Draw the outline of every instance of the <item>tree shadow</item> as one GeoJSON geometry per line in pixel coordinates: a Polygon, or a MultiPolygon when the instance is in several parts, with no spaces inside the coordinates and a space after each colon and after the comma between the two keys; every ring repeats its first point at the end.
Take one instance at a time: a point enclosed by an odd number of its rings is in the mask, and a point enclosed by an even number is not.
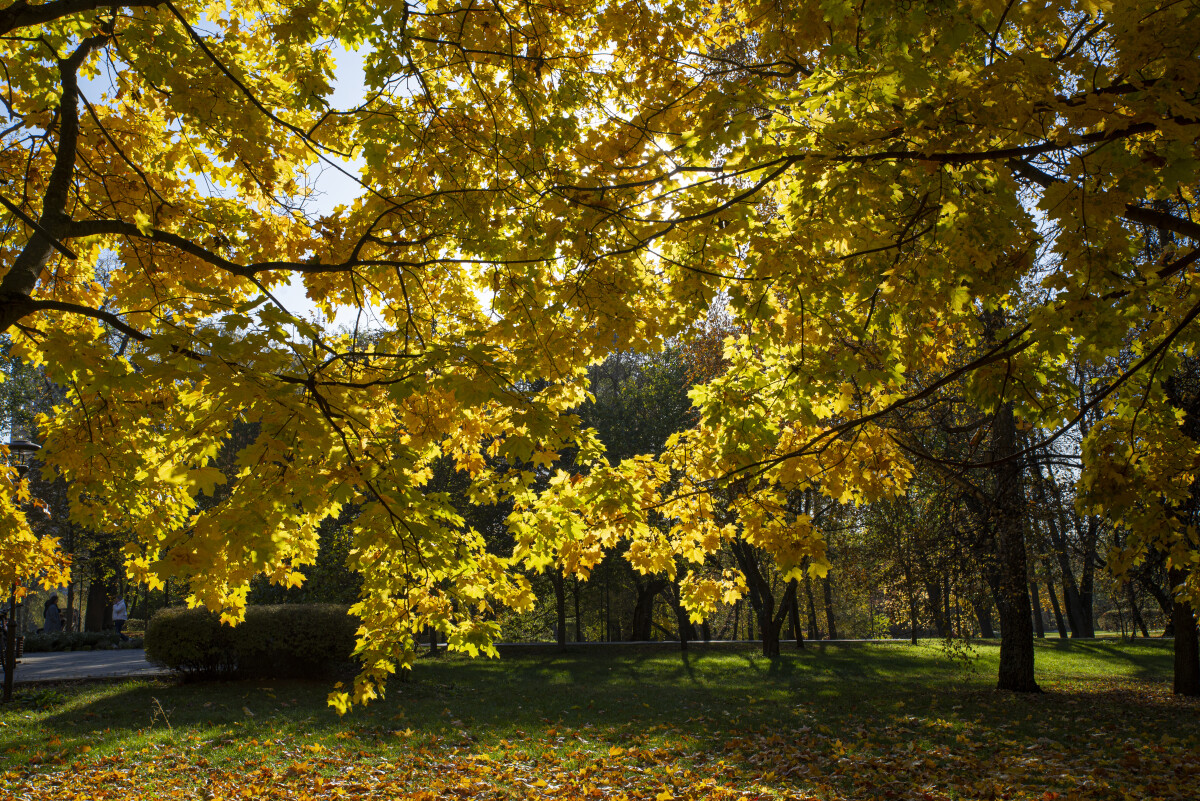
{"type": "MultiPolygon", "coordinates": [[[[809,643],[771,660],[760,656],[755,645],[706,647],[698,644],[681,653],[678,646],[544,649],[508,652],[502,660],[471,660],[454,656],[419,660],[410,683],[392,683],[385,699],[341,718],[325,705],[329,681],[240,681],[215,683],[146,681],[44,688],[41,700],[30,690],[22,712],[43,735],[32,745],[28,732],[0,727],[0,764],[73,760],[90,748],[95,755],[145,747],[202,748],[238,761],[240,745],[253,740],[330,741],[370,751],[395,747],[397,730],[430,744],[456,742],[466,749],[529,737],[548,738],[548,731],[587,732],[585,739],[616,744],[659,742],[659,748],[680,750],[678,759],[721,759],[739,771],[762,768],[763,748],[777,748],[771,736],[810,743],[811,758],[837,772],[837,741],[896,768],[900,757],[871,743],[874,730],[904,745],[915,742],[925,749],[955,749],[959,733],[987,742],[991,734],[1003,732],[1002,742],[1030,746],[1060,730],[1064,738],[1086,716],[1085,729],[1111,733],[1146,710],[1172,725],[1197,728],[1194,718],[1177,720],[1181,707],[1169,697],[1086,681],[1060,686],[1040,697],[995,693],[991,665],[975,672],[965,671],[930,648],[853,646],[809,643]],[[676,731],[688,745],[673,745],[676,731]]],[[[1120,664],[1128,676],[1161,684],[1168,673],[1169,648],[1153,654],[1123,653],[1119,644],[1089,643],[1046,643],[1046,652],[1082,654],[1099,664],[1120,664]]]]}

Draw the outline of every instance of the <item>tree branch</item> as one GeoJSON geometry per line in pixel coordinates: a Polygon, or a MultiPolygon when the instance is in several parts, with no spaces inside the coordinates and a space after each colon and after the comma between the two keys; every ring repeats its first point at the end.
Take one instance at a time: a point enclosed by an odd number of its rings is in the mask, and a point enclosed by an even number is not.
{"type": "Polygon", "coordinates": [[[110,32],[106,30],[103,34],[84,39],[70,56],[59,62],[62,90],[58,113],[59,123],[59,139],[55,159],[42,200],[40,217],[32,235],[0,283],[0,331],[4,331],[26,313],[19,312],[22,300],[29,300],[56,245],[67,238],[66,230],[70,222],[66,209],[74,178],[79,129],[77,70],[90,53],[109,39],[110,32]]]}
{"type": "MultiPolygon", "coordinates": [[[[1129,221],[1173,232],[1200,241],[1200,224],[1160,211],[1131,204],[1127,204],[1124,212],[1121,216],[1129,221]]],[[[1063,179],[1053,176],[1023,160],[1013,158],[1006,163],[1013,173],[1046,189],[1054,185],[1065,183],[1063,179]]]]}
{"type": "Polygon", "coordinates": [[[61,0],[32,6],[25,0],[18,0],[0,12],[0,37],[18,29],[48,23],[70,15],[79,14],[103,8],[111,8],[117,5],[130,8],[141,7],[156,7],[162,4],[162,0],[124,0],[118,4],[110,0],[61,0]]]}

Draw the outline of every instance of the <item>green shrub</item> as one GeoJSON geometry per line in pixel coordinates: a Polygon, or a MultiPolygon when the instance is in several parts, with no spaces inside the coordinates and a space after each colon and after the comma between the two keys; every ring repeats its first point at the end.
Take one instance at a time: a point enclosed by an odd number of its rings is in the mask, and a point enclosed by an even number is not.
{"type": "Polygon", "coordinates": [[[149,661],[190,677],[205,678],[257,677],[286,678],[326,677],[340,673],[351,666],[357,620],[347,616],[347,607],[333,604],[295,604],[247,607],[245,621],[234,628],[221,624],[218,616],[202,609],[171,608],[159,611],[148,622],[145,639],[146,655],[149,661]]]}
{"type": "Polygon", "coordinates": [[[124,629],[124,633],[129,634],[135,632],[144,632],[146,629],[146,620],[141,618],[129,618],[126,622],[124,629]]]}
{"type": "Polygon", "coordinates": [[[94,650],[107,647],[116,649],[120,642],[118,635],[110,630],[103,632],[80,632],[26,635],[25,640],[24,651],[28,653],[56,651],[69,651],[94,650]]]}
{"type": "Polygon", "coordinates": [[[204,677],[218,677],[232,675],[236,668],[231,629],[221,624],[218,617],[202,609],[190,609],[182,607],[173,607],[160,610],[148,622],[145,641],[147,660],[168,669],[180,672],[187,676],[204,677]]]}

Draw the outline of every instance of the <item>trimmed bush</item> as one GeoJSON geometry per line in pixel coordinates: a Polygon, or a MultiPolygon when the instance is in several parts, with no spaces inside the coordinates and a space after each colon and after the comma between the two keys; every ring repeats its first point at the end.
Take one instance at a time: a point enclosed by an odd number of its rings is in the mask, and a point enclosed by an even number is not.
{"type": "Polygon", "coordinates": [[[28,653],[58,651],[69,651],[92,650],[108,648],[113,649],[120,647],[120,641],[116,632],[106,631],[104,632],[80,632],[26,635],[24,651],[28,653]]]}
{"type": "Polygon", "coordinates": [[[347,607],[332,604],[248,606],[245,621],[235,627],[223,625],[218,616],[203,609],[170,608],[159,611],[148,622],[145,640],[147,660],[161,666],[197,678],[259,677],[264,678],[325,678],[341,673],[351,666],[358,620],[347,616],[347,607]]]}
{"type": "Polygon", "coordinates": [[[144,632],[146,628],[146,620],[139,618],[129,618],[126,622],[124,629],[124,633],[128,635],[134,632],[144,632]]]}

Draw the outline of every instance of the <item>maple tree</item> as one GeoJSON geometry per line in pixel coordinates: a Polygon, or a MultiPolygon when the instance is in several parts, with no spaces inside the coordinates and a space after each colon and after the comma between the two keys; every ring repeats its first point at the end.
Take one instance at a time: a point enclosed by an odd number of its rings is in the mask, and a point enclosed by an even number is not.
{"type": "MultiPolygon", "coordinates": [[[[1142,1],[955,2],[902,11],[890,2],[456,3],[96,2],[19,0],[0,11],[5,225],[0,320],[16,351],[66,389],[68,400],[41,424],[47,461],[70,480],[76,517],[99,530],[128,532],[127,568],[142,581],[189,578],[196,601],[239,617],[253,575],[294,584],[316,556],[319,522],[357,503],[349,565],[362,573],[361,676],[335,703],[368,700],[414,651],[409,635],[433,625],[458,649],[490,651],[497,606],[532,602],[523,569],[553,569],[583,577],[621,542],[634,568],[680,578],[682,601],[698,615],[746,591],[742,577],[678,573],[731,540],[767,553],[787,580],[828,569],[823,534],[788,504],[789,493],[814,488],[839,501],[871,502],[903,490],[921,453],[883,422],[894,412],[957,385],[989,416],[986,461],[998,487],[990,514],[1001,555],[1005,638],[999,686],[1034,690],[1018,429],[1064,432],[1084,409],[1110,412],[1087,436],[1082,482],[1088,507],[1142,533],[1110,561],[1120,568],[1159,548],[1197,591],[1193,534],[1178,514],[1198,458],[1157,381],[1194,342],[1200,292],[1194,283],[1200,26],[1193,6],[1142,1]],[[695,322],[722,293],[742,333],[724,342],[723,372],[692,392],[699,423],[670,440],[664,456],[611,460],[570,411],[584,399],[588,366],[615,350],[650,351],[695,322]],[[447,458],[470,479],[466,495],[482,503],[511,499],[512,554],[494,554],[445,494],[425,491],[435,464],[447,458]],[[276,298],[295,279],[326,317],[347,306],[378,318],[383,330],[366,338],[304,319],[276,298]],[[331,106],[336,44],[365,51],[365,97],[352,109],[331,106]],[[212,463],[235,421],[258,426],[224,500],[198,508],[224,476],[212,463]],[[323,214],[314,210],[313,180],[325,169],[346,170],[362,184],[358,198],[323,214]],[[1099,362],[1130,346],[1137,357],[1109,382],[1080,389],[1070,378],[1067,355],[1099,362]],[[535,473],[572,447],[587,473],[554,472],[542,489],[535,473]],[[1153,260],[1143,257],[1150,232],[1164,243],[1153,260]]],[[[50,543],[33,552],[13,481],[3,482],[2,580],[32,578],[54,562],[50,543]]]]}

